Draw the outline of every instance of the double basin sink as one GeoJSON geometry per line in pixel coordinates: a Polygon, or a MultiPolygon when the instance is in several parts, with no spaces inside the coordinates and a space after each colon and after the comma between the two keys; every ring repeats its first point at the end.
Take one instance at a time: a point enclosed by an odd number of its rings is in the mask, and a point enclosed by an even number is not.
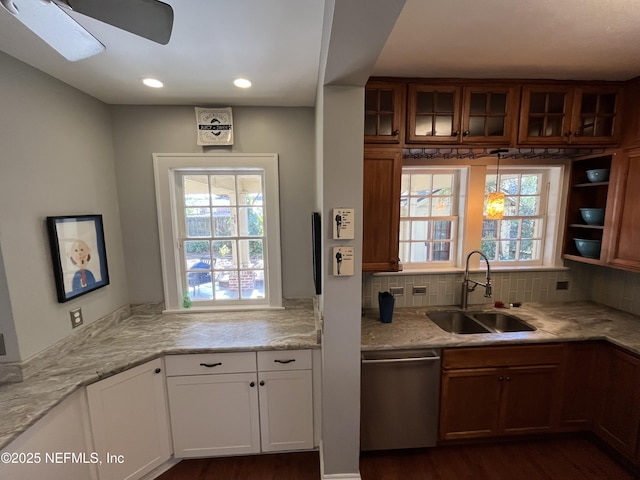
{"type": "Polygon", "coordinates": [[[463,334],[494,333],[533,331],[537,329],[519,318],[513,315],[500,312],[475,312],[459,311],[455,311],[443,311],[427,312],[427,317],[443,330],[450,333],[463,334]]]}

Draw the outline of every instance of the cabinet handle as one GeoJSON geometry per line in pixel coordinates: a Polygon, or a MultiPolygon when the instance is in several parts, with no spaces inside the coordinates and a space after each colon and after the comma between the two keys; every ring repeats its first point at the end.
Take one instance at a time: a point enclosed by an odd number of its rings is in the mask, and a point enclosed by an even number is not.
{"type": "Polygon", "coordinates": [[[265,384],[265,383],[263,380],[259,382],[260,386],[264,386],[265,384]]]}
{"type": "Polygon", "coordinates": [[[277,363],[286,364],[291,363],[296,361],[295,359],[291,359],[283,360],[275,359],[274,362],[277,363]]]}
{"type": "Polygon", "coordinates": [[[398,130],[396,130],[392,132],[392,135],[396,136],[400,134],[400,131],[398,130]]]}
{"type": "Polygon", "coordinates": [[[460,131],[458,130],[457,130],[453,132],[452,136],[456,137],[460,135],[460,131]]]}
{"type": "Polygon", "coordinates": [[[253,388],[254,386],[255,388],[255,382],[251,381],[253,382],[250,382],[249,386],[253,388]]]}
{"type": "Polygon", "coordinates": [[[470,131],[469,130],[465,130],[463,133],[463,136],[468,136],[470,135],[470,131]]]}
{"type": "Polygon", "coordinates": [[[155,371],[156,375],[157,374],[161,372],[161,368],[156,368],[155,371]]]}
{"type": "Polygon", "coordinates": [[[200,363],[200,367],[201,366],[205,367],[210,368],[222,365],[222,362],[219,362],[211,364],[204,363],[200,363]]]}

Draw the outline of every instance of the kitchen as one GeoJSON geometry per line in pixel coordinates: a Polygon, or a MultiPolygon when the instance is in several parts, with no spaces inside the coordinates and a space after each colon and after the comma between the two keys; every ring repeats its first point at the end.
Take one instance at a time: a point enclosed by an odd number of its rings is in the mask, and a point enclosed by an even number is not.
{"type": "MultiPolygon", "coordinates": [[[[71,334],[67,305],[59,305],[55,300],[44,227],[39,221],[48,215],[98,211],[104,214],[112,284],[108,287],[85,297],[81,303],[87,324],[106,316],[123,306],[162,302],[162,288],[151,163],[152,152],[201,152],[194,142],[192,106],[162,106],[106,105],[4,54],[2,58],[3,103],[2,127],[2,257],[2,325],[9,362],[26,360],[71,334]],[[29,127],[31,119],[41,120],[35,140],[29,127]],[[16,178],[29,178],[28,190],[16,178]],[[46,120],[55,117],[55,127],[46,120]]],[[[313,293],[309,248],[310,233],[306,227],[310,211],[330,212],[333,207],[360,207],[363,193],[353,186],[361,183],[362,166],[352,159],[362,156],[362,82],[358,88],[325,87],[322,113],[310,108],[234,107],[238,136],[234,151],[279,153],[282,179],[282,209],[284,289],[286,297],[307,297],[313,293]],[[317,144],[317,152],[308,146],[317,144]]],[[[324,406],[323,440],[329,475],[357,470],[358,416],[359,406],[356,380],[359,376],[360,322],[344,322],[344,318],[360,318],[362,282],[359,275],[349,278],[325,277],[324,302],[326,372],[336,372],[324,380],[327,391],[339,391],[352,401],[328,397],[324,406]]],[[[581,266],[591,279],[587,289],[572,290],[586,275],[563,272],[558,280],[569,280],[568,301],[588,299],[638,314],[637,294],[625,294],[624,285],[638,285],[637,275],[590,265],[581,266]]]]}

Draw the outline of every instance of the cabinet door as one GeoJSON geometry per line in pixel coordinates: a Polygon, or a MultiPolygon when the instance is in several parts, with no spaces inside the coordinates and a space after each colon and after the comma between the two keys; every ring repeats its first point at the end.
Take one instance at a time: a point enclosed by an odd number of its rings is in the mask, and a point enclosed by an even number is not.
{"type": "Polygon", "coordinates": [[[565,346],[565,354],[561,384],[562,388],[560,418],[560,427],[565,430],[588,430],[592,423],[595,405],[596,394],[595,390],[596,358],[600,345],[589,342],[576,342],[565,346]]]}
{"type": "Polygon", "coordinates": [[[640,422],[640,360],[614,347],[608,346],[599,357],[602,369],[601,383],[599,391],[600,405],[596,420],[595,431],[607,443],[629,457],[633,457],[636,452],[640,422]]]}
{"type": "Polygon", "coordinates": [[[405,96],[404,94],[405,88],[403,84],[380,82],[368,82],[365,88],[365,124],[364,139],[365,143],[400,143],[403,133],[403,128],[402,124],[403,118],[405,96]]]}
{"type": "Polygon", "coordinates": [[[402,169],[402,156],[399,149],[365,149],[363,173],[364,180],[363,211],[363,241],[362,270],[366,272],[387,271],[398,271],[399,267],[398,257],[399,239],[400,192],[402,169]]]}
{"type": "Polygon", "coordinates": [[[518,142],[524,144],[540,145],[555,144],[562,145],[570,142],[571,134],[571,125],[573,93],[573,87],[558,85],[542,86],[523,86],[520,118],[520,126],[518,142]]]}
{"type": "Polygon", "coordinates": [[[157,359],[88,386],[87,391],[91,422],[94,438],[95,448],[102,461],[99,467],[100,480],[138,479],[169,459],[171,454],[170,437],[168,423],[166,393],[162,371],[162,359],[157,359]],[[111,454],[110,461],[106,460],[107,454],[111,454]]]}
{"type": "Polygon", "coordinates": [[[474,86],[464,87],[464,96],[462,104],[462,132],[461,139],[462,143],[477,144],[489,143],[495,145],[512,143],[512,137],[517,119],[518,99],[519,88],[513,86],[474,86]]]}
{"type": "Polygon", "coordinates": [[[499,410],[501,394],[501,386],[499,370],[495,368],[479,368],[475,369],[460,369],[445,371],[442,377],[442,382],[440,424],[440,440],[464,439],[496,436],[498,432],[499,410]]]}
{"type": "Polygon", "coordinates": [[[611,235],[606,243],[608,252],[607,259],[607,264],[620,268],[631,270],[640,271],[640,213],[640,164],[640,148],[625,152],[617,153],[614,157],[611,173],[613,213],[611,222],[607,227],[607,232],[611,235]]]}
{"type": "Polygon", "coordinates": [[[571,134],[570,143],[575,144],[587,144],[591,145],[606,144],[614,144],[620,141],[621,129],[619,123],[622,88],[614,86],[606,87],[592,86],[576,87],[574,92],[571,134]]]}
{"type": "Polygon", "coordinates": [[[169,398],[169,404],[175,456],[179,458],[198,457],[256,453],[260,452],[257,379],[255,373],[203,375],[169,377],[167,381],[169,398]]]}
{"type": "Polygon", "coordinates": [[[506,434],[530,434],[548,432],[554,427],[558,404],[557,399],[559,372],[559,365],[541,365],[535,366],[510,367],[500,374],[500,379],[503,384],[503,394],[501,407],[500,432],[506,434]]]}
{"type": "Polygon", "coordinates": [[[461,87],[452,85],[442,85],[410,84],[408,88],[408,123],[407,142],[412,143],[432,144],[447,143],[459,143],[460,137],[461,87]]]}
{"type": "Polygon", "coordinates": [[[267,452],[308,449],[313,448],[313,407],[312,374],[311,370],[294,370],[290,371],[272,371],[259,373],[259,384],[260,422],[262,451],[267,452]]]}

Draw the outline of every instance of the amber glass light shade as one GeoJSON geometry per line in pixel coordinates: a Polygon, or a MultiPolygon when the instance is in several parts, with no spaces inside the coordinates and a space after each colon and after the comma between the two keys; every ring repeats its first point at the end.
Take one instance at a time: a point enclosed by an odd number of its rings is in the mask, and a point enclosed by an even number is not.
{"type": "Polygon", "coordinates": [[[501,192],[490,192],[487,197],[486,218],[491,219],[502,219],[504,216],[505,198],[505,194],[501,192]]]}

